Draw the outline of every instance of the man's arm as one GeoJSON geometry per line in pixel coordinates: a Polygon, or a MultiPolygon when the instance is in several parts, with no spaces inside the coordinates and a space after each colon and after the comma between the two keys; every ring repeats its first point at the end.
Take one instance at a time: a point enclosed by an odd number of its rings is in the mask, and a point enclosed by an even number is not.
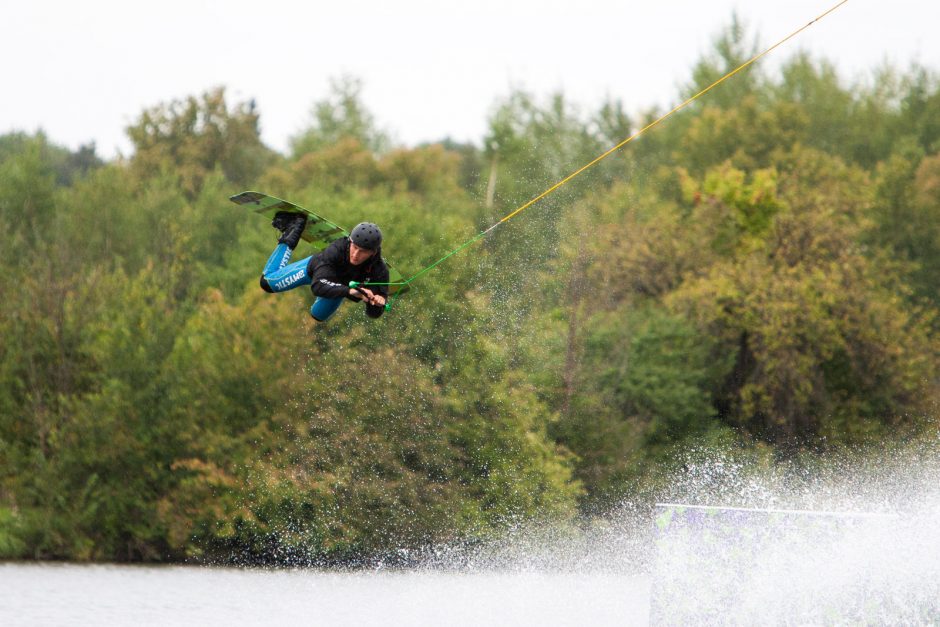
{"type": "Polygon", "coordinates": [[[355,291],[340,280],[342,273],[340,269],[344,262],[345,246],[338,239],[311,260],[312,269],[311,276],[311,290],[317,296],[327,298],[334,298],[348,296],[355,296],[355,291]]]}

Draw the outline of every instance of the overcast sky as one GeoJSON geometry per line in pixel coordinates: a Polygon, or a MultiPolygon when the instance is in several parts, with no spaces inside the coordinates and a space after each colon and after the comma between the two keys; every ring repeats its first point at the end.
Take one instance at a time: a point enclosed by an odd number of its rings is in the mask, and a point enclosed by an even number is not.
{"type": "MultiPolygon", "coordinates": [[[[0,97],[0,132],[44,130],[53,141],[72,148],[93,141],[104,158],[132,152],[124,130],[145,108],[225,85],[230,103],[254,98],[260,110],[263,140],[283,152],[290,137],[309,124],[312,104],[328,95],[330,78],[348,74],[364,80],[363,99],[380,126],[408,145],[444,138],[480,143],[491,107],[517,86],[543,96],[559,89],[586,111],[595,109],[606,96],[622,99],[629,112],[676,102],[679,87],[688,81],[692,67],[736,12],[765,46],[771,44],[830,8],[837,0],[315,0],[164,0],[160,2],[93,0],[6,0],[0,8],[0,60],[5,86],[0,97]]],[[[802,49],[833,61],[846,79],[861,79],[885,61],[905,69],[914,60],[940,72],[940,0],[852,0],[777,51],[766,62],[771,69],[802,49]]]]}

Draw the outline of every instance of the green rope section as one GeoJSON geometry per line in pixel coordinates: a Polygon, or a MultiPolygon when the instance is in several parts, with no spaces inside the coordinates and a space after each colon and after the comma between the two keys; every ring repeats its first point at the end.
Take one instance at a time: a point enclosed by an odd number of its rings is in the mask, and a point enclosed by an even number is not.
{"type": "MultiPolygon", "coordinates": [[[[397,282],[363,282],[351,281],[349,285],[352,288],[374,286],[406,286],[419,277],[428,272],[451,257],[466,248],[472,245],[501,223],[500,222],[479,233],[475,236],[409,278],[403,281],[397,282]]],[[[401,290],[398,290],[388,301],[385,306],[386,311],[391,310],[393,302],[399,297],[401,290]]]]}

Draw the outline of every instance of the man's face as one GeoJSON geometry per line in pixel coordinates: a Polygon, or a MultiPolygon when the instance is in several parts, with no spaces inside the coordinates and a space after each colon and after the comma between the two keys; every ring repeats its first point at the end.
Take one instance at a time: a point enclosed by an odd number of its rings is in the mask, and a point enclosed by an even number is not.
{"type": "Polygon", "coordinates": [[[349,258],[350,264],[357,266],[363,263],[373,256],[374,251],[362,248],[351,242],[350,241],[349,258]]]}

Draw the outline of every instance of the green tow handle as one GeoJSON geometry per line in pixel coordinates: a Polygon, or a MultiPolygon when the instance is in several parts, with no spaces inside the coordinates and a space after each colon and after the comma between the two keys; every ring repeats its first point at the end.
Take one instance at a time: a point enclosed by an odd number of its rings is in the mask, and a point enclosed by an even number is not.
{"type": "MultiPolygon", "coordinates": [[[[350,281],[349,287],[358,291],[358,288],[362,286],[362,283],[358,281],[350,281]]],[[[388,299],[384,307],[385,311],[391,311],[391,303],[388,299]]]]}

